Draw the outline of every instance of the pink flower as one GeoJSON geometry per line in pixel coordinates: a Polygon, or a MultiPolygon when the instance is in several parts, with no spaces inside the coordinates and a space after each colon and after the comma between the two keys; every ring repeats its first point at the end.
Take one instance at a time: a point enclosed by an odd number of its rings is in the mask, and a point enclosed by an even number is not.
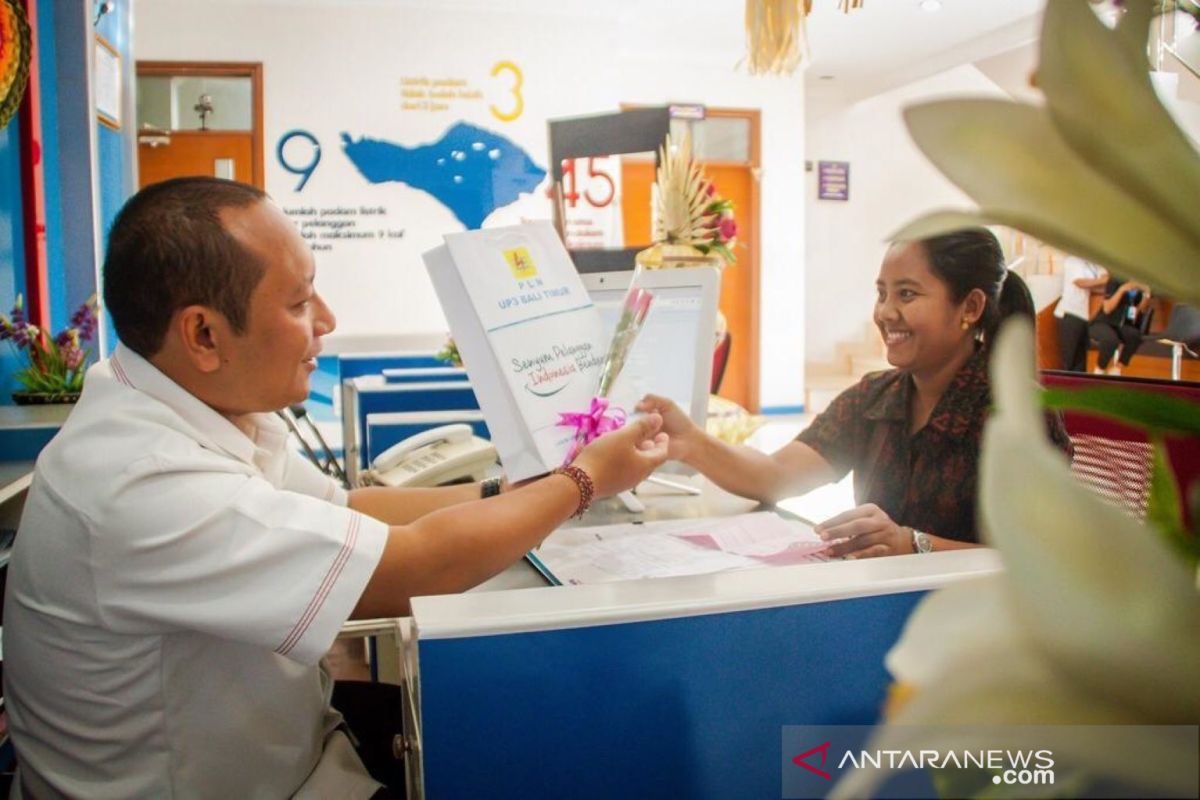
{"type": "Polygon", "coordinates": [[[731,217],[722,217],[719,223],[718,230],[720,238],[724,241],[730,241],[736,237],[737,233],[737,228],[736,221],[731,217]]]}

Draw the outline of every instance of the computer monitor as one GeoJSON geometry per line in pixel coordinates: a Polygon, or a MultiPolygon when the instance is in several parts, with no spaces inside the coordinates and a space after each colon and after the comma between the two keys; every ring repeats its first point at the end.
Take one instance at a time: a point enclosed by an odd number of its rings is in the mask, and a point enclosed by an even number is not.
{"type": "MultiPolygon", "coordinates": [[[[610,395],[613,404],[631,414],[639,399],[649,392],[673,399],[702,429],[706,422],[715,335],[714,331],[720,291],[720,274],[714,267],[696,267],[642,271],[639,280],[641,286],[651,292],[654,298],[643,328],[610,395]]],[[[581,274],[584,285],[606,325],[606,343],[618,320],[624,298],[634,271],[581,274]]],[[[670,471],[686,471],[677,466],[670,471]]]]}

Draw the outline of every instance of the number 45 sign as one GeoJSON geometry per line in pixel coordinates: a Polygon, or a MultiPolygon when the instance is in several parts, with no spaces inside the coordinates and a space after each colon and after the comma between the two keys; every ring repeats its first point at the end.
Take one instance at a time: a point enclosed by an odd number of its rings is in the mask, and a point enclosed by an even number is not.
{"type": "Polygon", "coordinates": [[[576,159],[567,159],[563,160],[562,198],[566,208],[576,208],[581,198],[592,208],[603,208],[609,206],[615,198],[616,186],[612,176],[608,171],[597,167],[596,161],[604,161],[608,157],[588,157],[586,161],[586,173],[578,168],[576,159]]]}

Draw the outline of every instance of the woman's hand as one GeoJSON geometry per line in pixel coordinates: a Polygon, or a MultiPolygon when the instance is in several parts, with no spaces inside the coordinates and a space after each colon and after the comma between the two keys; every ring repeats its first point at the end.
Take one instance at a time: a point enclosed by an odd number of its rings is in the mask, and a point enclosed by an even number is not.
{"type": "Polygon", "coordinates": [[[670,399],[649,393],[636,405],[636,411],[644,413],[658,413],[663,419],[662,429],[669,437],[668,459],[687,463],[690,456],[695,453],[705,435],[704,431],[693,422],[689,416],[670,399]]]}
{"type": "Polygon", "coordinates": [[[592,478],[596,497],[601,498],[634,488],[668,458],[668,435],[662,431],[664,421],[656,414],[649,414],[632,421],[624,427],[601,436],[582,449],[573,463],[583,469],[592,478]]]}
{"type": "Polygon", "coordinates": [[[814,530],[825,541],[836,542],[827,552],[833,556],[855,559],[914,553],[911,530],[895,523],[884,511],[874,504],[865,504],[838,515],[817,525],[814,530]]]}

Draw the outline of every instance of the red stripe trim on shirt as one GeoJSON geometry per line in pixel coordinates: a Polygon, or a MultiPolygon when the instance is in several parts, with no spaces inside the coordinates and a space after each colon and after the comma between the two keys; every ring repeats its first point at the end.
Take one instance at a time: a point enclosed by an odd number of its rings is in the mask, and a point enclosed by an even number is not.
{"type": "Polygon", "coordinates": [[[301,639],[318,613],[349,559],[355,545],[360,526],[360,516],[356,513],[352,517],[347,527],[347,532],[342,546],[314,596],[300,619],[284,641],[275,651],[281,655],[287,655],[301,639]]]}
{"type": "Polygon", "coordinates": [[[128,377],[115,354],[110,357],[110,366],[116,379],[121,383],[127,386],[133,387],[133,383],[128,377]]]}

